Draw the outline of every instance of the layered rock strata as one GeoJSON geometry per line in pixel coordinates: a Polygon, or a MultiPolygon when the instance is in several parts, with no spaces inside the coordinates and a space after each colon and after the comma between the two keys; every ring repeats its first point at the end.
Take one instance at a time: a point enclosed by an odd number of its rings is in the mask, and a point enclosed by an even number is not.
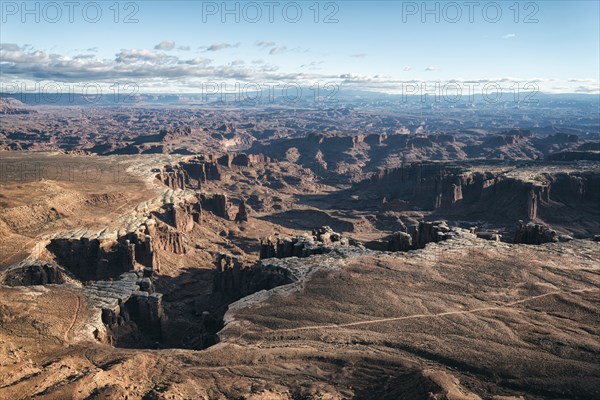
{"type": "Polygon", "coordinates": [[[343,238],[341,234],[334,232],[329,226],[326,226],[313,230],[313,235],[309,237],[305,236],[287,237],[271,237],[261,240],[260,259],[275,258],[298,257],[302,258],[317,254],[323,254],[331,251],[332,246],[348,246],[349,243],[347,239],[343,238]]]}

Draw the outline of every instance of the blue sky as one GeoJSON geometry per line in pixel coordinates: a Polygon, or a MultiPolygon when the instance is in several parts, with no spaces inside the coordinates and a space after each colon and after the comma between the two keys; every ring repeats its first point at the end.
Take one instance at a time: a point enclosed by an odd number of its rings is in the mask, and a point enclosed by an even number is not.
{"type": "Polygon", "coordinates": [[[598,92],[600,69],[600,7],[598,1],[477,2],[471,10],[462,2],[402,2],[398,1],[278,2],[273,14],[274,22],[269,22],[269,6],[264,2],[228,2],[226,6],[233,10],[237,5],[239,12],[223,15],[223,2],[179,1],[153,1],[119,2],[118,22],[114,23],[114,1],[99,2],[103,14],[95,24],[85,20],[82,8],[87,5],[89,19],[95,18],[95,8],[84,0],[74,9],[73,22],[68,21],[68,7],[60,6],[61,16],[55,24],[48,21],[56,17],[55,9],[43,2],[28,2],[29,9],[39,8],[32,14],[24,14],[21,2],[2,2],[1,37],[3,45],[0,59],[4,82],[21,80],[69,82],[135,80],[143,91],[194,91],[202,82],[221,80],[247,82],[277,81],[306,83],[333,81],[385,90],[405,81],[537,81],[544,92],[598,92]],[[247,21],[255,15],[256,5],[263,15],[256,23],[247,21]],[[295,18],[296,3],[303,12],[297,23],[289,22],[295,18]],[[123,23],[126,16],[132,12],[136,23],[123,23]],[[314,22],[316,4],[319,9],[318,22],[314,22]],[[338,21],[325,24],[326,15],[338,21]],[[425,15],[425,8],[435,11],[425,15]],[[503,15],[497,15],[497,4],[503,15]],[[473,11],[471,23],[468,12],[473,11]],[[37,11],[40,21],[35,21],[37,11]]]}

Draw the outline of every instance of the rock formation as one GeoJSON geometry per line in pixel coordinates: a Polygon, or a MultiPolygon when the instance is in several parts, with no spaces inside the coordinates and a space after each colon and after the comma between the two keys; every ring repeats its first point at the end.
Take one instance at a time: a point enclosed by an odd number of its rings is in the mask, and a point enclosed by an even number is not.
{"type": "Polygon", "coordinates": [[[412,239],[411,235],[405,232],[395,232],[392,236],[388,243],[387,250],[392,252],[403,251],[407,251],[411,249],[413,244],[412,243],[412,239]]]}
{"type": "Polygon", "coordinates": [[[156,177],[167,186],[173,189],[185,189],[186,185],[190,185],[200,189],[203,183],[210,181],[217,181],[222,179],[222,173],[221,168],[226,168],[230,169],[234,166],[247,167],[254,167],[268,164],[271,159],[261,154],[227,153],[220,156],[214,154],[198,155],[187,159],[175,165],[168,165],[156,171],[158,173],[156,177]]]}
{"type": "Polygon", "coordinates": [[[516,244],[535,244],[537,245],[549,242],[558,242],[558,236],[556,232],[547,226],[543,224],[528,223],[524,225],[523,221],[519,221],[517,229],[514,236],[513,242],[516,244]]]}
{"type": "Polygon", "coordinates": [[[217,161],[219,164],[224,166],[228,168],[231,168],[233,164],[233,161],[234,155],[228,153],[218,157],[217,161]]]}
{"type": "Polygon", "coordinates": [[[292,282],[289,271],[283,268],[272,268],[268,262],[259,262],[255,265],[250,267],[242,267],[241,261],[237,257],[226,254],[218,254],[216,261],[216,272],[214,280],[214,291],[217,293],[222,293],[233,299],[238,299],[246,296],[261,290],[268,290],[292,282]]]}
{"type": "MultiPolygon", "coordinates": [[[[148,268],[156,271],[160,271],[159,251],[165,251],[177,254],[185,254],[186,250],[183,238],[184,233],[192,230],[195,218],[199,218],[199,212],[194,210],[191,214],[183,209],[167,204],[163,210],[165,214],[155,213],[136,229],[128,232],[111,235],[97,235],[92,237],[80,236],[66,238],[62,237],[51,238],[47,248],[59,264],[67,269],[82,281],[115,278],[126,271],[148,268]]],[[[190,204],[184,203],[193,208],[195,203],[190,204]]]]}
{"type": "Polygon", "coordinates": [[[381,210],[389,209],[388,203],[399,204],[404,200],[425,210],[448,210],[460,207],[462,211],[482,212],[488,209],[496,209],[503,213],[502,218],[510,217],[531,221],[538,219],[542,213],[559,203],[574,205],[581,203],[591,204],[600,202],[600,176],[592,172],[542,174],[536,177],[512,175],[501,172],[484,172],[450,164],[411,164],[401,168],[382,170],[368,179],[355,185],[355,190],[366,190],[377,193],[386,201],[381,210]]]}
{"type": "Polygon", "coordinates": [[[190,179],[188,174],[185,170],[178,166],[169,166],[159,169],[158,173],[156,176],[157,179],[168,187],[172,189],[180,189],[184,190],[186,186],[190,184],[190,179]]]}
{"type": "Polygon", "coordinates": [[[324,244],[331,244],[337,242],[342,242],[342,235],[333,231],[333,229],[328,226],[324,226],[316,229],[313,229],[312,234],[315,240],[324,244]]]}
{"type": "Polygon", "coordinates": [[[456,236],[456,232],[449,228],[445,221],[435,221],[431,222],[427,221],[420,221],[416,227],[413,236],[413,244],[416,249],[424,248],[428,242],[439,242],[456,236]]]}
{"type": "Polygon", "coordinates": [[[215,274],[213,287],[215,292],[220,292],[229,294],[238,293],[241,279],[242,272],[241,262],[239,258],[228,254],[218,253],[215,262],[216,270],[216,274],[215,274]]]}
{"type": "Polygon", "coordinates": [[[452,238],[457,236],[459,232],[456,228],[450,228],[445,221],[435,221],[431,222],[425,221],[420,221],[416,226],[412,227],[412,233],[401,231],[396,232],[388,237],[381,240],[376,240],[364,243],[365,247],[371,250],[383,251],[400,252],[424,248],[429,242],[438,242],[452,238]]]}
{"type": "Polygon", "coordinates": [[[0,115],[29,114],[33,114],[38,112],[30,108],[30,106],[16,99],[6,97],[8,98],[0,98],[0,115]]]}
{"type": "Polygon", "coordinates": [[[178,230],[166,224],[159,221],[153,224],[148,224],[148,230],[149,234],[153,239],[153,246],[154,250],[167,251],[176,254],[185,254],[186,250],[183,239],[183,234],[178,230]]]}
{"type": "Polygon", "coordinates": [[[35,285],[58,284],[66,283],[65,274],[58,265],[50,262],[34,261],[24,261],[24,262],[10,268],[1,275],[0,276],[0,284],[11,286],[28,286],[35,285]]]}
{"type": "Polygon", "coordinates": [[[234,155],[231,164],[233,165],[247,167],[263,166],[270,163],[270,158],[262,154],[250,154],[240,153],[234,155]]]}
{"type": "Polygon", "coordinates": [[[176,126],[178,127],[173,127],[162,129],[159,134],[162,142],[168,142],[183,137],[191,136],[196,130],[188,126],[176,126]]]}
{"type": "Polygon", "coordinates": [[[223,194],[215,194],[209,195],[204,193],[200,195],[200,203],[203,210],[209,211],[215,215],[222,218],[229,220],[230,218],[229,211],[230,207],[230,203],[228,201],[227,195],[223,194]]]}
{"type": "Polygon", "coordinates": [[[307,257],[317,254],[324,254],[331,251],[333,245],[340,246],[348,246],[348,239],[342,238],[341,234],[335,232],[327,226],[313,230],[313,237],[308,237],[304,236],[288,237],[283,238],[279,237],[271,237],[261,240],[260,259],[275,258],[298,257],[307,257]]]}
{"type": "Polygon", "coordinates": [[[87,296],[95,306],[101,309],[102,322],[106,325],[110,334],[110,342],[115,345],[119,345],[123,341],[135,347],[135,341],[141,333],[153,341],[159,341],[165,319],[162,303],[162,295],[158,293],[150,293],[153,285],[148,285],[148,279],[141,276],[139,272],[131,271],[119,276],[118,280],[106,281],[96,281],[84,287],[87,296]]]}
{"type": "Polygon", "coordinates": [[[244,199],[242,199],[237,213],[235,219],[236,221],[241,222],[248,221],[249,208],[246,203],[244,199]]]}
{"type": "Polygon", "coordinates": [[[221,180],[221,174],[217,158],[213,155],[200,155],[189,159],[181,163],[181,167],[187,172],[190,178],[196,181],[196,186],[199,190],[202,184],[209,180],[221,180]]]}
{"type": "Polygon", "coordinates": [[[83,237],[79,238],[53,238],[46,248],[55,256],[58,263],[66,268],[82,281],[107,279],[116,277],[125,272],[144,266],[153,267],[153,251],[152,240],[150,236],[141,237],[132,234],[119,240],[83,237]]]}
{"type": "Polygon", "coordinates": [[[188,233],[192,231],[195,223],[201,223],[201,217],[202,209],[198,200],[194,199],[193,201],[186,201],[176,205],[172,203],[165,204],[162,208],[163,213],[153,213],[155,217],[162,220],[183,233],[188,233]]]}

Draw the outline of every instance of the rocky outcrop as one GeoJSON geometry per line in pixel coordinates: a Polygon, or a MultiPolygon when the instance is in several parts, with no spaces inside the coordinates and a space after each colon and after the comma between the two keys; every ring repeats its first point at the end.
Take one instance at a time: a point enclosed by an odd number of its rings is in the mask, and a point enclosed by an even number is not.
{"type": "Polygon", "coordinates": [[[186,248],[183,239],[183,234],[178,230],[170,226],[159,221],[153,224],[148,224],[148,233],[153,239],[153,249],[154,251],[158,250],[170,252],[176,254],[186,254],[186,248]]]}
{"type": "Polygon", "coordinates": [[[557,201],[566,204],[571,204],[583,201],[596,204],[600,203],[600,174],[587,171],[579,173],[567,173],[543,174],[548,183],[548,191],[547,200],[557,201]]]}
{"type": "Polygon", "coordinates": [[[398,251],[408,251],[412,248],[413,244],[413,240],[411,235],[405,232],[395,232],[392,236],[388,242],[387,251],[397,252],[398,251]]]}
{"type": "Polygon", "coordinates": [[[234,156],[233,154],[225,154],[217,158],[217,161],[219,164],[228,168],[231,168],[233,164],[233,160],[234,156]]]}
{"type": "Polygon", "coordinates": [[[513,242],[517,244],[535,244],[537,245],[549,242],[558,242],[558,233],[546,225],[542,224],[530,223],[524,224],[523,221],[519,221],[518,226],[513,239],[513,242]]]}
{"type": "Polygon", "coordinates": [[[140,241],[132,235],[133,243],[128,238],[121,241],[116,240],[84,237],[71,239],[67,238],[59,238],[51,239],[47,249],[55,256],[57,263],[65,267],[79,279],[83,281],[108,279],[116,277],[123,273],[136,268],[136,256],[140,256],[140,261],[152,263],[152,244],[149,236],[140,241]]]}
{"type": "Polygon", "coordinates": [[[260,259],[275,258],[298,257],[307,257],[316,254],[322,254],[328,251],[328,248],[319,243],[318,243],[311,239],[303,236],[298,236],[296,237],[284,237],[286,238],[277,237],[273,238],[271,237],[261,240],[260,259]]]}
{"type": "Polygon", "coordinates": [[[231,164],[237,166],[248,167],[263,166],[271,162],[270,158],[262,154],[249,154],[242,153],[238,154],[234,154],[231,164]]]}
{"type": "Polygon", "coordinates": [[[243,267],[240,260],[236,257],[226,254],[218,254],[216,261],[216,272],[214,280],[214,291],[228,296],[233,299],[238,299],[262,290],[268,290],[292,282],[289,271],[283,268],[270,268],[267,263],[260,262],[253,266],[249,267],[243,267]]]}
{"type": "Polygon", "coordinates": [[[211,155],[201,155],[188,159],[181,163],[181,167],[188,173],[189,177],[195,181],[197,188],[201,188],[201,185],[209,180],[221,180],[221,174],[219,165],[215,156],[211,155]]]}
{"type": "Polygon", "coordinates": [[[108,281],[96,281],[84,287],[85,294],[94,306],[101,309],[101,318],[110,333],[110,342],[114,345],[124,345],[134,347],[142,344],[140,340],[156,342],[160,341],[162,333],[162,327],[166,319],[162,303],[162,295],[158,293],[152,293],[152,286],[148,278],[144,278],[139,272],[131,271],[119,276],[118,280],[108,281]]]}
{"type": "Polygon", "coordinates": [[[568,242],[574,239],[571,235],[565,235],[563,234],[558,236],[558,241],[564,243],[564,242],[568,242]]]}
{"type": "Polygon", "coordinates": [[[0,284],[11,286],[27,286],[53,284],[65,284],[66,278],[64,271],[56,264],[48,262],[37,261],[25,261],[6,270],[0,277],[0,284]]]}
{"type": "Polygon", "coordinates": [[[215,263],[216,269],[216,273],[214,278],[213,287],[215,292],[232,294],[237,292],[235,291],[239,289],[242,273],[242,268],[240,258],[227,254],[222,253],[217,254],[215,263]]]}
{"type": "Polygon", "coordinates": [[[370,134],[365,136],[363,141],[371,146],[379,146],[383,144],[387,138],[387,134],[370,134]]]}
{"type": "Polygon", "coordinates": [[[82,281],[91,281],[107,279],[114,279],[123,273],[132,270],[142,270],[146,268],[159,271],[160,267],[157,250],[162,250],[183,253],[183,244],[178,231],[153,218],[149,218],[135,230],[113,236],[109,235],[83,236],[74,235],[70,237],[56,237],[51,239],[46,247],[49,252],[55,257],[57,263],[65,268],[82,281]]]}
{"type": "Polygon", "coordinates": [[[130,263],[133,267],[129,269],[139,270],[141,265],[142,268],[148,268],[152,270],[159,271],[160,269],[160,263],[156,249],[155,240],[152,235],[151,228],[150,228],[154,223],[154,219],[148,219],[144,224],[139,227],[137,231],[129,232],[123,237],[118,238],[118,242],[123,243],[131,249],[130,254],[134,256],[130,259],[130,263]]]}
{"type": "Polygon", "coordinates": [[[312,231],[313,238],[317,241],[327,245],[332,244],[336,242],[341,242],[343,239],[341,234],[334,232],[332,228],[328,226],[323,226],[312,231]]]}
{"type": "Polygon", "coordinates": [[[449,227],[445,221],[435,221],[431,222],[427,221],[420,221],[416,227],[413,236],[413,244],[416,249],[423,248],[429,243],[433,242],[436,243],[456,236],[456,232],[449,227]]]}
{"type": "Polygon", "coordinates": [[[184,235],[192,231],[195,225],[201,221],[201,209],[200,202],[194,193],[166,190],[156,201],[141,203],[132,214],[116,222],[114,226],[105,228],[100,231],[94,231],[84,228],[68,234],[58,233],[50,238],[46,247],[57,263],[82,281],[89,281],[115,279],[123,273],[132,270],[142,270],[146,268],[160,272],[161,253],[166,252],[177,254],[186,254],[184,235]]]}
{"type": "Polygon", "coordinates": [[[197,130],[192,128],[188,126],[179,126],[173,127],[163,129],[159,132],[159,136],[162,142],[168,142],[179,138],[191,136],[197,130]]]}
{"type": "Polygon", "coordinates": [[[403,252],[424,248],[429,243],[434,242],[438,242],[455,237],[460,233],[456,228],[450,228],[445,221],[420,221],[417,226],[413,226],[410,233],[403,231],[398,231],[387,237],[380,240],[370,241],[362,244],[368,249],[378,251],[403,252]]]}
{"type": "Polygon", "coordinates": [[[137,291],[132,293],[131,297],[125,304],[131,320],[136,323],[137,327],[147,335],[156,338],[158,342],[162,333],[162,328],[164,321],[164,312],[162,304],[162,294],[158,293],[149,293],[145,291],[137,291]]]}
{"type": "Polygon", "coordinates": [[[199,201],[196,198],[191,201],[186,201],[176,205],[172,203],[165,204],[160,212],[152,213],[156,218],[163,221],[183,233],[188,233],[192,231],[195,223],[201,223],[202,208],[199,201]]]}
{"type": "Polygon", "coordinates": [[[193,156],[183,161],[176,165],[169,165],[157,171],[157,178],[166,185],[173,189],[183,189],[188,185],[193,186],[199,190],[205,182],[210,181],[217,181],[223,178],[222,168],[232,169],[234,166],[245,167],[254,167],[270,163],[270,158],[260,154],[230,153],[221,155],[210,154],[193,156]]]}
{"type": "Polygon", "coordinates": [[[3,114],[5,115],[10,114],[34,114],[38,112],[32,109],[26,104],[16,99],[8,97],[3,97],[5,98],[0,98],[0,115],[3,114]]]}
{"type": "Polygon", "coordinates": [[[248,221],[249,212],[249,208],[244,199],[242,199],[237,213],[235,219],[235,221],[239,222],[243,222],[248,221]]]}
{"type": "Polygon", "coordinates": [[[557,207],[578,207],[583,206],[587,209],[600,202],[600,175],[593,171],[582,171],[566,173],[527,173],[529,166],[517,167],[511,170],[504,166],[498,169],[487,172],[479,170],[477,166],[472,167],[443,163],[438,164],[411,164],[401,168],[383,170],[364,181],[355,185],[353,191],[367,191],[370,195],[377,194],[382,200],[382,211],[389,209],[413,206],[425,210],[440,210],[449,214],[454,209],[458,209],[465,214],[484,214],[487,210],[495,209],[494,217],[505,221],[521,219],[528,221],[534,221],[548,214],[552,218],[552,210],[557,207]]]}
{"type": "Polygon", "coordinates": [[[298,257],[302,258],[317,254],[324,254],[330,252],[334,246],[348,246],[348,240],[342,237],[341,234],[335,232],[327,226],[313,230],[313,236],[309,237],[305,236],[287,237],[271,237],[261,240],[260,259],[275,258],[298,257]]]}
{"type": "Polygon", "coordinates": [[[223,194],[214,194],[210,195],[206,194],[200,194],[200,203],[203,210],[209,211],[215,215],[224,219],[229,220],[230,218],[229,211],[230,207],[230,203],[228,201],[227,195],[223,194]]]}
{"type": "MultiPolygon", "coordinates": [[[[463,200],[463,183],[460,175],[461,171],[459,168],[443,167],[437,164],[414,164],[402,168],[383,170],[366,181],[357,185],[357,188],[366,187],[375,188],[383,194],[388,199],[398,198],[411,201],[425,209],[452,208],[463,200]]],[[[486,177],[481,176],[479,180],[484,182],[486,177]]]]}
{"type": "Polygon", "coordinates": [[[159,169],[156,178],[165,185],[173,190],[178,189],[185,190],[190,183],[190,179],[188,174],[185,170],[178,166],[169,166],[159,169]]]}
{"type": "Polygon", "coordinates": [[[191,232],[196,222],[200,221],[200,209],[194,209],[194,205],[188,205],[184,208],[176,207],[172,204],[169,211],[173,225],[177,230],[186,233],[191,232]]]}

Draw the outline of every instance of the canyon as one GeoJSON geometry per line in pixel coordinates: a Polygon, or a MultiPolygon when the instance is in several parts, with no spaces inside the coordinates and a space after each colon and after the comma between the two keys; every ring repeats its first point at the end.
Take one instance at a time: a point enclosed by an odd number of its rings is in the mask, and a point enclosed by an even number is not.
{"type": "Polygon", "coordinates": [[[7,118],[0,135],[0,398],[151,399],[481,399],[596,398],[600,384],[597,307],[600,299],[600,160],[596,160],[598,137],[575,130],[507,129],[441,131],[442,120],[426,125],[359,108],[238,110],[229,108],[159,106],[125,109],[45,106],[5,100],[0,110],[7,118]],[[95,136],[86,130],[103,123],[103,134],[95,136]],[[71,121],[59,130],[49,128],[61,118],[71,121]]]}

